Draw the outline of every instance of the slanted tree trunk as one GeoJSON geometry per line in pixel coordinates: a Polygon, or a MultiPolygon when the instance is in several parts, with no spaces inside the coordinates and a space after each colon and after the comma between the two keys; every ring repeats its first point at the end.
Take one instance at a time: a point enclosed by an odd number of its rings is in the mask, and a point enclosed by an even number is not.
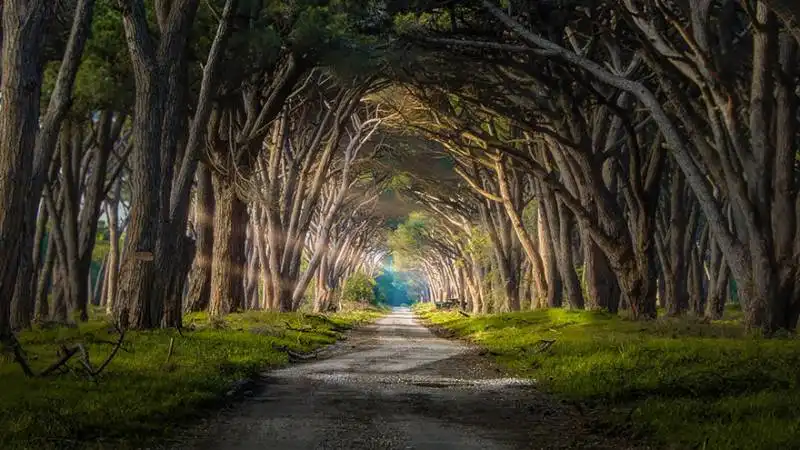
{"type": "Polygon", "coordinates": [[[50,303],[48,300],[48,293],[53,280],[53,273],[56,260],[55,238],[51,232],[47,240],[47,249],[42,270],[37,281],[36,292],[36,298],[34,310],[34,318],[38,323],[49,319],[50,303]]]}

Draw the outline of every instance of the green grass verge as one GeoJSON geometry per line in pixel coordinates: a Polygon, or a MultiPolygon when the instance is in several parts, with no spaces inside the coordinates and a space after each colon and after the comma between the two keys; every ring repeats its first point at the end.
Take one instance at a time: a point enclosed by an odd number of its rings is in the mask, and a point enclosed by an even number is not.
{"type": "MultiPolygon", "coordinates": [[[[376,309],[321,316],[312,316],[295,313],[250,312],[228,316],[224,322],[211,324],[203,314],[190,314],[185,321],[188,327],[181,337],[175,329],[128,333],[125,338],[127,351],[121,351],[95,383],[71,373],[37,379],[26,379],[17,365],[6,357],[0,364],[0,449],[137,448],[168,436],[189,419],[204,414],[203,408],[219,404],[234,381],[254,377],[262,370],[287,364],[287,355],[282,346],[297,352],[305,352],[336,342],[343,330],[379,317],[383,312],[376,309]],[[168,364],[166,360],[170,338],[174,338],[174,351],[168,364]]],[[[56,360],[56,351],[61,344],[84,343],[94,364],[99,364],[112,349],[116,336],[103,321],[94,320],[74,328],[40,329],[21,333],[19,337],[34,369],[38,372],[56,360]]]]}
{"type": "Polygon", "coordinates": [[[571,311],[558,309],[480,316],[466,318],[455,312],[435,311],[427,304],[414,308],[428,322],[483,346],[515,374],[535,379],[548,391],[564,399],[577,402],[598,412],[605,428],[624,427],[642,439],[670,449],[800,449],[800,339],[793,337],[769,340],[747,335],[736,319],[705,324],[689,319],[661,319],[646,323],[629,321],[601,312],[571,311]],[[548,349],[542,351],[542,340],[556,340],[548,349]]]}

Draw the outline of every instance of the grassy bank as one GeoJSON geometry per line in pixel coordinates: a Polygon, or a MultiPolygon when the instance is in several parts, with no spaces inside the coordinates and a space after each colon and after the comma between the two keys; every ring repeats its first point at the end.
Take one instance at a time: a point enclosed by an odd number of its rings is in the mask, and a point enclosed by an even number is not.
{"type": "Polygon", "coordinates": [[[703,324],[686,319],[661,319],[647,323],[627,321],[604,313],[551,310],[491,315],[466,318],[455,312],[435,311],[423,304],[416,311],[431,324],[449,330],[456,336],[468,339],[484,347],[504,365],[519,375],[536,379],[547,390],[562,398],[595,410],[606,428],[622,427],[658,445],[672,449],[800,449],[800,338],[787,338],[767,340],[746,335],[736,319],[703,324]]]}
{"type": "MultiPolygon", "coordinates": [[[[187,329],[180,336],[175,329],[127,333],[124,348],[95,382],[72,373],[33,379],[26,379],[18,366],[7,358],[0,363],[0,449],[55,448],[129,448],[168,436],[176,426],[185,425],[190,418],[203,413],[203,407],[219,404],[235,381],[253,377],[264,369],[284,365],[288,362],[287,349],[300,354],[335,342],[346,329],[381,316],[381,311],[371,310],[321,316],[310,316],[297,313],[246,313],[229,315],[224,322],[210,323],[203,314],[193,314],[186,318],[187,329]],[[174,338],[173,352],[167,361],[170,341],[174,338]]],[[[75,328],[40,329],[22,333],[19,337],[33,367],[38,373],[56,360],[56,352],[60,345],[84,344],[94,365],[102,362],[112,349],[117,336],[103,321],[95,320],[75,328]]],[[[78,366],[79,358],[75,357],[70,362],[78,366]]]]}

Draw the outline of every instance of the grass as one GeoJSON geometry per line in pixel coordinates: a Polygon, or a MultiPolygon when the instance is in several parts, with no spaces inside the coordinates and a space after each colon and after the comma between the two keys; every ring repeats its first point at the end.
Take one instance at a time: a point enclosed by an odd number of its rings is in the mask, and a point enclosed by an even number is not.
{"type": "Polygon", "coordinates": [[[421,304],[415,310],[431,324],[451,331],[456,336],[470,340],[484,347],[515,374],[537,380],[543,388],[561,398],[595,410],[603,428],[618,431],[620,427],[657,446],[670,449],[800,449],[800,338],[765,339],[747,335],[737,320],[740,313],[734,311],[722,321],[706,324],[690,319],[661,319],[646,323],[629,321],[606,313],[557,309],[479,316],[465,318],[456,312],[438,311],[421,304]],[[556,341],[542,352],[542,341],[556,341]]]}
{"type": "MultiPolygon", "coordinates": [[[[254,377],[262,370],[288,364],[286,348],[298,352],[305,352],[336,342],[343,330],[380,316],[382,312],[376,309],[328,315],[324,317],[290,313],[251,312],[229,315],[224,322],[211,322],[202,314],[187,315],[187,328],[181,337],[175,329],[128,333],[125,340],[127,351],[121,351],[95,383],[71,373],[37,379],[26,379],[17,365],[7,358],[0,362],[0,449],[134,448],[166,438],[189,419],[203,415],[205,407],[219,405],[235,381],[254,377]],[[174,351],[168,363],[167,357],[170,338],[174,338],[174,351]]],[[[21,333],[19,338],[36,372],[55,361],[57,348],[62,344],[84,343],[96,365],[112,350],[116,336],[102,320],[93,320],[76,328],[38,329],[21,333]]]]}

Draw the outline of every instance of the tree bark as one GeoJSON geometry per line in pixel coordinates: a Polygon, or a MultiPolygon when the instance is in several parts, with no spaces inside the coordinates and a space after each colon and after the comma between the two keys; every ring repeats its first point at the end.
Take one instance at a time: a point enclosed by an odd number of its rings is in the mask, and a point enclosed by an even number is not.
{"type": "Polygon", "coordinates": [[[44,0],[15,0],[5,2],[3,6],[2,79],[0,94],[3,103],[0,109],[0,341],[5,342],[11,339],[10,311],[21,253],[28,249],[21,248],[20,236],[24,230],[26,203],[30,201],[28,189],[33,172],[33,153],[38,126],[43,63],[41,56],[46,27],[54,14],[55,2],[44,0]]]}
{"type": "Polygon", "coordinates": [[[118,284],[120,253],[120,237],[119,208],[121,189],[121,179],[117,178],[114,182],[113,192],[106,204],[106,215],[108,219],[109,237],[109,257],[107,273],[106,294],[106,299],[105,306],[107,314],[112,314],[114,310],[116,303],[118,284]]]}
{"type": "Polygon", "coordinates": [[[189,277],[189,285],[186,302],[186,311],[201,311],[206,309],[209,304],[211,285],[211,274],[214,232],[214,192],[211,172],[206,165],[201,165],[197,172],[197,182],[195,208],[194,230],[196,235],[196,251],[189,277]]]}
{"type": "Polygon", "coordinates": [[[559,235],[559,241],[557,250],[557,260],[560,266],[561,276],[565,289],[568,303],[571,309],[577,310],[581,310],[585,308],[585,303],[582,290],[574,266],[572,242],[573,230],[573,219],[567,207],[562,202],[558,202],[558,208],[560,230],[559,235]]]}
{"type": "Polygon", "coordinates": [[[214,174],[214,194],[215,208],[213,224],[213,241],[209,313],[214,316],[220,316],[241,309],[244,298],[244,276],[246,260],[245,251],[247,220],[247,206],[237,195],[233,184],[228,178],[214,174]]]}

